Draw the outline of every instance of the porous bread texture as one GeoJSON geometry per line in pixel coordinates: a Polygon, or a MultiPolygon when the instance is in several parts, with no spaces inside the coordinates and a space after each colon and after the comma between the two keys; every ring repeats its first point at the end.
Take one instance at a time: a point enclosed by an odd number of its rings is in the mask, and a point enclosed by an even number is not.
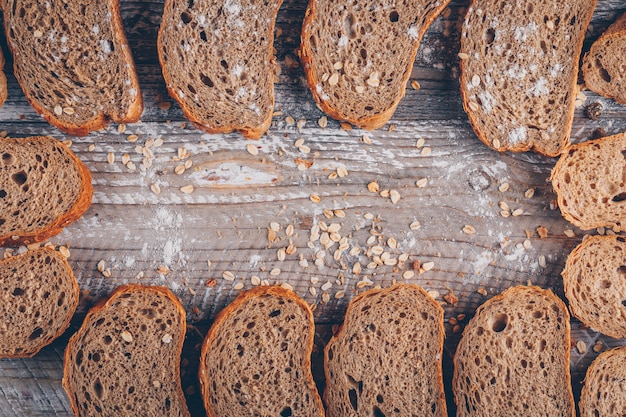
{"type": "Polygon", "coordinates": [[[367,129],[376,129],[382,126],[391,118],[404,94],[421,39],[432,22],[448,4],[450,0],[385,0],[379,3],[340,2],[331,0],[310,0],[302,27],[300,56],[311,92],[319,107],[331,117],[367,129]]]}
{"type": "Polygon", "coordinates": [[[567,260],[565,268],[562,273],[566,295],[572,315],[578,318],[587,326],[606,335],[616,338],[626,338],[626,236],[589,236],[571,252],[567,260]]]}
{"type": "Polygon", "coordinates": [[[453,389],[457,406],[457,416],[525,416],[529,417],[550,416],[575,417],[575,412],[570,377],[570,330],[569,315],[563,302],[550,291],[536,287],[516,286],[489,300],[479,307],[475,315],[465,328],[454,358],[453,389]]]}
{"type": "Polygon", "coordinates": [[[604,352],[597,357],[589,367],[585,378],[580,400],[579,405],[581,417],[607,417],[622,416],[626,415],[626,384],[623,383],[626,379],[626,347],[622,347],[604,352]]]}
{"type": "Polygon", "coordinates": [[[91,174],[87,168],[68,147],[53,138],[44,136],[14,139],[10,138],[0,138],[0,245],[17,245],[43,241],[61,232],[62,228],[81,217],[91,204],[93,193],[91,174]]]}
{"type": "Polygon", "coordinates": [[[6,100],[8,95],[7,82],[6,76],[4,72],[5,60],[4,55],[0,49],[0,106],[2,106],[6,100]]]}
{"type": "Polygon", "coordinates": [[[0,261],[0,358],[9,358],[32,357],[66,330],[79,302],[79,287],[71,268],[63,256],[49,248],[41,248],[8,258],[0,261]]]}
{"type": "Polygon", "coordinates": [[[256,288],[242,293],[218,315],[203,343],[199,371],[199,377],[204,404],[208,417],[239,416],[249,415],[262,416],[300,417],[305,416],[324,417],[323,406],[312,377],[310,358],[313,346],[314,328],[313,316],[309,306],[293,292],[277,286],[256,288]]]}
{"type": "Polygon", "coordinates": [[[106,126],[110,120],[117,122],[134,122],[140,119],[143,108],[138,79],[135,71],[133,59],[126,39],[119,9],[119,0],[103,0],[99,1],[77,0],[70,2],[58,0],[37,1],[0,0],[4,15],[4,22],[7,40],[14,59],[14,73],[26,97],[35,110],[54,126],[69,134],[82,136],[106,126]]]}
{"type": "Polygon", "coordinates": [[[261,1],[255,0],[167,0],[158,36],[158,55],[169,94],[178,101],[188,119],[197,127],[210,133],[227,133],[237,130],[249,139],[258,139],[267,131],[271,123],[274,101],[275,58],[273,45],[275,21],[282,0],[261,1]]]}
{"type": "Polygon", "coordinates": [[[626,12],[617,21],[606,30],[604,34],[593,43],[589,51],[584,57],[582,68],[586,86],[591,90],[603,96],[611,98],[622,104],[626,104],[626,63],[624,59],[626,55],[626,12]]]}
{"type": "Polygon", "coordinates": [[[616,232],[626,230],[626,133],[616,135],[573,145],[562,154],[552,171],[551,180],[554,189],[557,195],[557,202],[564,218],[583,230],[589,230],[601,227],[611,228],[616,232]]]}
{"type": "Polygon", "coordinates": [[[412,417],[417,416],[447,416],[442,373],[442,355],[444,335],[443,310],[423,289],[416,285],[398,284],[386,289],[372,289],[354,298],[348,308],[343,326],[327,345],[325,351],[325,364],[326,384],[324,399],[329,417],[367,416],[382,416],[412,417]]]}
{"type": "Polygon", "coordinates": [[[180,382],[180,364],[182,348],[186,329],[185,312],[179,300],[167,288],[136,285],[124,285],[117,288],[110,297],[92,308],[88,313],[81,327],[71,338],[65,352],[63,386],[68,394],[74,414],[82,416],[93,415],[116,416],[190,416],[180,382]]]}
{"type": "Polygon", "coordinates": [[[556,156],[568,145],[574,113],[578,64],[586,29],[592,16],[597,0],[571,0],[565,5],[561,0],[527,1],[473,0],[467,11],[461,34],[461,53],[468,57],[460,62],[461,75],[460,84],[464,107],[478,138],[488,146],[500,152],[508,151],[520,152],[531,150],[549,156],[556,156]]]}

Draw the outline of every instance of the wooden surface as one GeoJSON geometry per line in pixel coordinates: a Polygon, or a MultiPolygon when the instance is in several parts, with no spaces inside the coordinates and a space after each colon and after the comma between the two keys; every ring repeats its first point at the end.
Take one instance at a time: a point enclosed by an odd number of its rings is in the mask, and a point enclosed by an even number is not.
{"type": "MultiPolygon", "coordinates": [[[[28,105],[11,72],[11,58],[2,42],[8,59],[9,99],[0,111],[0,129],[15,137],[44,133],[72,143],[71,147],[92,171],[95,191],[93,204],[85,216],[50,241],[57,245],[67,245],[72,253],[69,259],[83,291],[81,306],[68,333],[33,359],[0,361],[0,416],[70,416],[69,403],[61,387],[63,350],[69,336],[79,325],[90,304],[124,282],[167,285],[179,296],[187,310],[190,326],[184,363],[185,385],[193,415],[204,415],[195,385],[195,351],[213,317],[238,294],[237,283],[250,289],[253,278],[290,286],[315,308],[319,350],[329,338],[331,326],[341,322],[348,302],[358,292],[357,283],[369,280],[374,285],[388,285],[394,281],[417,283],[438,294],[446,312],[446,320],[465,314],[462,326],[482,302],[512,285],[531,282],[563,295],[560,273],[569,252],[585,234],[566,222],[550,203],[555,198],[548,179],[554,160],[531,154],[499,154],[485,147],[475,136],[463,111],[458,88],[458,64],[459,26],[467,1],[452,1],[449,13],[434,22],[423,41],[411,76],[422,84],[419,92],[409,88],[389,126],[373,132],[343,130],[331,119],[324,130],[317,123],[322,116],[306,88],[302,69],[294,65],[305,1],[287,0],[279,13],[277,26],[281,32],[275,44],[281,71],[276,88],[276,116],[268,134],[255,143],[236,135],[207,135],[186,124],[176,103],[165,111],[166,93],[156,57],[156,37],[163,1],[122,1],[122,14],[136,62],[146,108],[141,123],[130,125],[120,134],[116,125],[83,138],[68,137],[44,122],[28,105]],[[312,227],[322,222],[341,225],[338,234],[345,238],[349,248],[336,261],[333,255],[339,244],[326,248],[318,241],[310,242],[312,227]],[[392,259],[408,257],[403,263],[366,268],[373,259],[372,247],[380,244],[392,259]],[[163,139],[163,145],[150,147],[154,156],[151,167],[140,169],[143,149],[149,139],[163,139]],[[399,201],[368,191],[368,184],[376,180],[382,190],[396,190],[399,201]],[[511,210],[522,215],[502,217],[499,202],[505,202],[511,210]],[[192,166],[179,176],[174,169],[189,160],[192,166]],[[137,169],[133,171],[121,162],[126,152],[137,169]],[[286,122],[287,116],[307,122],[300,128],[286,122]],[[549,233],[541,239],[536,230],[542,225],[549,233]],[[246,151],[249,144],[256,145],[258,156],[246,151]],[[179,188],[191,185],[194,193],[184,194],[179,188]],[[275,237],[269,236],[272,223],[279,226],[275,237]],[[222,278],[227,270],[235,276],[234,282],[222,278]],[[107,277],[97,270],[99,261],[103,262],[107,277]],[[292,245],[283,261],[279,251],[292,245]],[[177,161],[183,147],[190,156],[177,161]],[[474,234],[463,233],[466,225],[473,226],[474,234]],[[113,164],[106,162],[109,152],[116,156],[113,164]],[[353,273],[356,262],[362,266],[360,274],[353,273]],[[410,280],[402,276],[418,267],[410,280]],[[316,265],[316,252],[326,256],[316,265]],[[417,187],[416,181],[426,178],[425,186],[417,187]],[[130,134],[139,135],[135,143],[128,140],[130,134]],[[328,219],[323,211],[340,214],[328,219]],[[321,289],[326,282],[333,284],[326,292],[321,289]],[[310,151],[296,144],[301,138],[310,151]],[[160,187],[160,194],[153,193],[154,183],[160,187]],[[319,196],[320,202],[312,202],[311,195],[319,196]],[[423,137],[423,147],[415,145],[423,137]]],[[[585,90],[586,102],[576,110],[572,141],[588,140],[598,127],[610,134],[626,131],[626,108],[585,90]],[[597,101],[603,105],[603,115],[595,122],[584,115],[584,106],[597,101]]],[[[588,354],[572,349],[573,390],[579,393],[581,376],[596,353],[591,349],[598,340],[608,347],[623,343],[584,329],[573,320],[572,342],[584,341],[588,354]]],[[[626,7],[622,0],[599,0],[584,50],[626,7]]],[[[451,378],[450,359],[460,335],[448,322],[444,362],[446,382],[451,378]]],[[[319,376],[320,354],[314,354],[315,373],[319,376]]]]}

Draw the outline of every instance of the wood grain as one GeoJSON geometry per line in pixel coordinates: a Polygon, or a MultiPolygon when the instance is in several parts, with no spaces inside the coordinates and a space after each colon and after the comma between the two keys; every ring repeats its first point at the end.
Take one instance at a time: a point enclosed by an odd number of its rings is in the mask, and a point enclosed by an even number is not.
{"type": "MultiPolygon", "coordinates": [[[[387,285],[414,272],[409,280],[439,294],[448,319],[464,313],[469,319],[478,305],[509,286],[531,282],[563,295],[560,273],[570,250],[581,241],[584,233],[567,223],[550,204],[555,197],[548,180],[554,160],[531,154],[500,154],[489,150],[476,138],[463,111],[458,86],[459,25],[467,2],[452,1],[450,14],[437,19],[425,36],[411,76],[421,84],[419,92],[409,88],[389,126],[376,131],[344,130],[332,119],[324,130],[317,123],[323,115],[315,106],[298,65],[295,53],[306,2],[290,0],[284,3],[278,18],[276,48],[281,71],[276,88],[276,115],[269,133],[258,141],[247,141],[238,135],[207,135],[186,124],[179,107],[167,97],[156,57],[156,33],[163,8],[163,1],[121,1],[124,21],[136,61],[146,107],[141,123],[127,126],[122,134],[115,125],[84,138],[67,137],[44,122],[28,105],[11,72],[11,57],[6,51],[10,98],[0,110],[0,129],[15,137],[46,133],[61,140],[72,139],[72,148],[94,173],[94,203],[85,216],[51,241],[58,245],[67,245],[72,253],[69,259],[83,291],[82,303],[67,334],[33,359],[0,361],[0,416],[70,416],[68,401],[61,387],[63,350],[69,334],[77,329],[89,305],[123,283],[134,282],[168,286],[182,299],[192,326],[186,347],[185,385],[194,416],[203,414],[195,385],[194,351],[215,315],[237,295],[236,283],[250,289],[252,277],[289,285],[315,308],[319,349],[329,338],[332,326],[341,322],[348,302],[359,290],[356,284],[366,278],[376,285],[387,285]],[[312,227],[322,222],[341,225],[338,234],[347,239],[348,248],[336,261],[333,257],[338,244],[327,249],[318,241],[310,242],[312,227]],[[366,253],[378,244],[394,260],[406,255],[404,263],[367,268],[373,258],[366,253]],[[163,145],[149,147],[154,156],[151,166],[141,170],[143,148],[149,139],[163,139],[163,145]],[[367,190],[370,182],[377,182],[381,190],[396,190],[400,198],[395,204],[390,198],[367,190]],[[272,222],[280,226],[272,243],[267,239],[272,222]],[[106,278],[96,267],[101,259],[112,274],[106,278]],[[513,211],[520,215],[501,216],[503,201],[513,211]],[[286,122],[287,116],[307,122],[300,128],[286,122]],[[179,176],[174,169],[189,160],[192,165],[179,176]],[[126,153],[135,166],[134,171],[121,163],[126,153]],[[278,250],[293,245],[283,261],[278,250]],[[236,275],[233,282],[222,278],[227,270],[236,275]],[[548,237],[540,238],[537,227],[547,228],[548,237]],[[179,190],[189,184],[195,188],[190,195],[179,190]],[[172,103],[168,111],[158,106],[161,100],[172,103]],[[321,266],[314,265],[319,253],[325,253],[321,266]],[[431,261],[434,267],[426,272],[418,269],[431,261]],[[247,145],[256,145],[258,155],[248,152],[247,145]],[[116,156],[113,165],[106,162],[109,152],[116,156]],[[476,232],[469,235],[462,230],[469,224],[476,232]],[[190,156],[178,161],[183,147],[190,156]],[[139,135],[135,143],[128,140],[130,134],[139,135]],[[423,188],[415,185],[418,180],[426,178],[423,188]],[[325,291],[320,288],[328,281],[332,287],[325,291]],[[412,230],[409,226],[418,220],[420,227],[412,230]],[[358,261],[362,272],[353,273],[358,261]],[[322,302],[326,291],[331,300],[322,302]]],[[[610,134],[626,131],[626,108],[585,90],[586,104],[597,101],[603,105],[603,117],[594,121],[584,115],[584,106],[577,108],[571,138],[575,142],[589,139],[598,127],[610,134]]],[[[591,347],[600,339],[606,347],[623,343],[585,329],[573,321],[573,341],[584,340],[588,351],[583,355],[572,349],[572,368],[575,392],[588,364],[596,354],[591,347]]],[[[626,8],[622,0],[599,0],[584,49],[626,8]]],[[[445,378],[451,378],[450,359],[460,335],[447,323],[445,378]]],[[[315,373],[320,376],[321,356],[314,356],[315,373]]]]}

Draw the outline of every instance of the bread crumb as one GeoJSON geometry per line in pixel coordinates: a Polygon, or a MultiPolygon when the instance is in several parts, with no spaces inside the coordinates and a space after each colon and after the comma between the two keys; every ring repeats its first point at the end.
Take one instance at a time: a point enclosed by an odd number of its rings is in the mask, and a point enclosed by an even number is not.
{"type": "Polygon", "coordinates": [[[548,230],[547,228],[543,226],[539,226],[536,230],[540,238],[546,238],[548,235],[548,230]]]}
{"type": "Polygon", "coordinates": [[[373,193],[377,193],[379,190],[380,189],[378,183],[375,181],[371,182],[370,182],[367,187],[368,187],[368,191],[373,193]]]}
{"type": "Polygon", "coordinates": [[[483,296],[487,296],[487,292],[486,289],[485,289],[481,287],[482,288],[477,289],[476,292],[483,296]]]}

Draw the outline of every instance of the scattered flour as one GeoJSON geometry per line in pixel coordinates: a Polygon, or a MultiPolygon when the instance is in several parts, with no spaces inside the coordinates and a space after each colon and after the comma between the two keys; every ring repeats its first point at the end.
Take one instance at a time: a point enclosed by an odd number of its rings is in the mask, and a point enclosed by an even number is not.
{"type": "Polygon", "coordinates": [[[525,127],[521,126],[509,132],[508,136],[508,140],[511,145],[515,145],[517,144],[525,141],[527,137],[527,131],[525,127]]]}

